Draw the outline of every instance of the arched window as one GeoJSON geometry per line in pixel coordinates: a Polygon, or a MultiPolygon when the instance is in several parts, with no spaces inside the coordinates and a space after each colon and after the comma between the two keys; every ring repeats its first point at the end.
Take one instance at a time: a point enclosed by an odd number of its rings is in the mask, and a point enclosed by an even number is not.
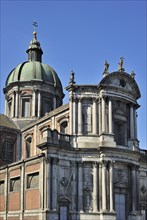
{"type": "Polygon", "coordinates": [[[65,121],[61,123],[60,126],[60,133],[67,134],[68,132],[68,125],[67,121],[65,121]]]}
{"type": "Polygon", "coordinates": [[[31,157],[32,145],[32,138],[30,137],[26,139],[26,158],[27,158],[31,157]]]}

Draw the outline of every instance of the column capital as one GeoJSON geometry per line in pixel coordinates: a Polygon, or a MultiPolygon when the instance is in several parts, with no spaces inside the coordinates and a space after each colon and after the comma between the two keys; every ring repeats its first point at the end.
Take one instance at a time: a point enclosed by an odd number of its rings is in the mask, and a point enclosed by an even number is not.
{"type": "Polygon", "coordinates": [[[52,159],[52,163],[55,164],[56,164],[60,161],[59,160],[58,158],[50,158],[52,159]]]}
{"type": "Polygon", "coordinates": [[[79,167],[82,167],[83,165],[83,161],[77,161],[79,167]]]}
{"type": "Polygon", "coordinates": [[[140,166],[135,164],[131,164],[131,166],[130,164],[131,170],[139,170],[140,166]]]}
{"type": "Polygon", "coordinates": [[[70,102],[73,102],[73,98],[74,100],[73,96],[70,96],[69,99],[70,102]]]}
{"type": "Polygon", "coordinates": [[[44,159],[46,162],[46,164],[49,164],[51,162],[51,158],[49,157],[45,157],[44,159]]]}
{"type": "Polygon", "coordinates": [[[83,99],[83,97],[78,97],[76,98],[78,102],[81,102],[83,99]]]}
{"type": "Polygon", "coordinates": [[[97,97],[92,97],[92,101],[96,103],[98,100],[99,102],[99,98],[97,97]]]}
{"type": "Polygon", "coordinates": [[[92,163],[93,168],[96,167],[98,167],[98,162],[94,161],[92,163]]]}
{"type": "Polygon", "coordinates": [[[76,167],[77,163],[77,161],[70,161],[71,166],[76,167]]]}
{"type": "Polygon", "coordinates": [[[76,103],[78,102],[78,97],[73,97],[73,100],[72,101],[76,103]]]}
{"type": "Polygon", "coordinates": [[[106,167],[108,165],[108,161],[104,160],[102,160],[100,164],[103,166],[101,167],[106,167]]]}

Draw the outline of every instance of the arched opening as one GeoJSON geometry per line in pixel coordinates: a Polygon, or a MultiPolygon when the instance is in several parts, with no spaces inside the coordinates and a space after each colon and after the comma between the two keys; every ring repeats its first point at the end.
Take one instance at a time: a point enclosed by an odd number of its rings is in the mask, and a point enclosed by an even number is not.
{"type": "Polygon", "coordinates": [[[30,137],[26,139],[26,158],[28,158],[32,156],[31,154],[32,148],[32,138],[30,137]]]}
{"type": "Polygon", "coordinates": [[[68,125],[67,121],[65,121],[61,123],[60,126],[60,133],[65,134],[69,133],[68,132],[68,125]]]}

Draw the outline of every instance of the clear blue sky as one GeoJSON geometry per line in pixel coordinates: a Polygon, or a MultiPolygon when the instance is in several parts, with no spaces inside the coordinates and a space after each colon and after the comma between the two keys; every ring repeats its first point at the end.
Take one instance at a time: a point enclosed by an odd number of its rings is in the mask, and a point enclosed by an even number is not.
{"type": "MultiPolygon", "coordinates": [[[[142,96],[138,101],[141,107],[138,111],[138,136],[141,148],[146,148],[147,144],[146,134],[147,132],[147,81],[147,67],[146,63],[147,59],[147,29],[147,20],[146,1],[141,0],[129,1],[73,1],[11,1],[1,0],[1,54],[0,59],[1,63],[0,68],[0,103],[0,112],[4,113],[4,96],[2,90],[5,85],[5,81],[9,72],[20,63],[24,62],[27,58],[26,50],[32,37],[33,28],[32,25],[34,18],[38,23],[37,31],[39,40],[44,53],[43,56],[43,63],[47,63],[56,70],[61,80],[64,87],[68,85],[71,70],[75,71],[75,80],[77,84],[96,84],[101,80],[104,67],[104,61],[107,59],[110,65],[109,72],[117,71],[119,59],[123,55],[125,58],[124,65],[126,72],[130,73],[133,69],[136,74],[136,80],[140,88],[142,96]]],[[[66,95],[64,103],[68,102],[68,97],[65,91],[66,95]]]]}

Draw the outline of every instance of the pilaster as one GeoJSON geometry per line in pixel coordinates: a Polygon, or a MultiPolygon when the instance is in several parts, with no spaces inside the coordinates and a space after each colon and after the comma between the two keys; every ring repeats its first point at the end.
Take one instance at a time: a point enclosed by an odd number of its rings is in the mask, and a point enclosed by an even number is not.
{"type": "Polygon", "coordinates": [[[52,158],[52,210],[55,210],[53,211],[57,210],[57,185],[58,171],[58,158],[52,158]]]}
{"type": "Polygon", "coordinates": [[[95,161],[93,164],[93,212],[97,212],[98,210],[98,206],[97,208],[98,202],[98,170],[97,169],[98,165],[95,161]]]}
{"type": "Polygon", "coordinates": [[[81,135],[82,133],[82,102],[81,104],[82,100],[80,97],[78,100],[78,134],[81,135]]]}
{"type": "Polygon", "coordinates": [[[105,212],[106,212],[106,166],[107,162],[106,161],[102,161],[102,211],[105,212]]]}
{"type": "Polygon", "coordinates": [[[109,98],[109,133],[112,134],[113,133],[112,128],[112,98],[109,98]]]}
{"type": "Polygon", "coordinates": [[[78,164],[78,210],[79,212],[83,212],[83,164],[84,163],[80,162],[78,164]]]}
{"type": "Polygon", "coordinates": [[[93,98],[93,118],[92,123],[93,127],[92,131],[93,129],[93,134],[97,134],[97,99],[93,98]]]}
{"type": "Polygon", "coordinates": [[[41,94],[39,90],[38,93],[38,117],[41,117],[41,94]]]}
{"type": "Polygon", "coordinates": [[[110,189],[109,187],[110,192],[109,199],[110,197],[109,203],[110,201],[110,207],[109,205],[110,209],[110,212],[114,212],[113,203],[113,163],[112,160],[109,164],[109,185],[110,189]]]}

